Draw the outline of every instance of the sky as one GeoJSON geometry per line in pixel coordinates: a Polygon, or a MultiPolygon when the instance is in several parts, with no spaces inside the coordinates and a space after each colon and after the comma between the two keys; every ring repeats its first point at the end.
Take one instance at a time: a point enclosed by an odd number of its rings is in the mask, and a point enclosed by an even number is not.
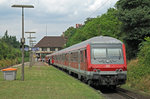
{"type": "MultiPolygon", "coordinates": [[[[105,13],[106,13],[108,8],[114,7],[115,3],[119,0],[0,0],[0,37],[4,35],[5,31],[8,30],[8,34],[12,36],[16,36],[19,41],[22,36],[22,20],[21,11],[23,11],[19,8],[12,8],[11,6],[15,4],[30,5],[34,5],[34,8],[26,8],[24,12],[25,18],[24,17],[25,24],[24,29],[25,27],[25,32],[35,32],[37,33],[31,35],[35,37],[36,37],[36,42],[38,43],[39,39],[40,40],[45,36],[59,36],[71,26],[75,27],[76,24],[84,24],[84,22],[87,18],[92,17],[96,17],[105,13]]],[[[25,33],[26,43],[28,46],[28,41],[27,37],[30,35],[25,33]]]]}

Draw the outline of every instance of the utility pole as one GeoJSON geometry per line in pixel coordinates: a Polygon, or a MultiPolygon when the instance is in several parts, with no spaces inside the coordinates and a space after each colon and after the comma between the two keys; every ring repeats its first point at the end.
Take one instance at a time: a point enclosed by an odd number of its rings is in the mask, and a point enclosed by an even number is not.
{"type": "Polygon", "coordinates": [[[34,6],[32,5],[13,5],[10,7],[21,8],[22,8],[22,36],[21,40],[22,46],[22,73],[21,80],[24,81],[24,45],[25,41],[24,34],[24,8],[34,8],[34,6]]]}
{"type": "Polygon", "coordinates": [[[31,43],[32,43],[32,39],[35,39],[37,37],[33,37],[30,35],[37,32],[26,32],[24,33],[29,33],[29,38],[28,36],[29,42],[29,50],[30,54],[29,58],[30,62],[29,64],[29,68],[31,68],[33,64],[32,63],[32,55],[33,57],[32,51],[32,47],[33,47],[31,43]]]}

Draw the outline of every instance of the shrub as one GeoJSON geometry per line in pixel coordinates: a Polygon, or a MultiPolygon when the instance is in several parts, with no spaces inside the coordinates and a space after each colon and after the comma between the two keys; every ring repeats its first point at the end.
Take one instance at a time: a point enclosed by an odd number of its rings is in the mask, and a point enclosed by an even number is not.
{"type": "Polygon", "coordinates": [[[127,76],[128,74],[127,82],[127,86],[128,84],[131,88],[132,87],[145,91],[150,89],[147,88],[150,88],[150,84],[144,84],[150,81],[150,79],[148,79],[150,76],[150,37],[145,38],[146,42],[145,40],[142,44],[141,42],[140,48],[140,51],[139,51],[137,59],[136,60],[138,61],[133,60],[132,59],[128,65],[128,71],[127,76]],[[145,81],[147,82],[144,82],[145,81]]]}
{"type": "Polygon", "coordinates": [[[17,58],[15,59],[9,59],[3,60],[5,59],[0,60],[0,69],[8,67],[13,65],[18,64],[18,59],[17,58]]]}

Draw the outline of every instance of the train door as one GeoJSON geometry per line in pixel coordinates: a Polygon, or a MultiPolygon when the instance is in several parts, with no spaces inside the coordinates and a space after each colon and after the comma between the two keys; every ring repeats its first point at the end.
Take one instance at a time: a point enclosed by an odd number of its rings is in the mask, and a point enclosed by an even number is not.
{"type": "Polygon", "coordinates": [[[80,73],[80,50],[78,50],[78,69],[80,73]]]}
{"type": "Polygon", "coordinates": [[[81,79],[81,64],[80,66],[81,62],[81,55],[80,57],[81,52],[82,51],[78,50],[78,79],[81,79]]]}
{"type": "Polygon", "coordinates": [[[87,60],[86,62],[87,58],[86,49],[82,49],[80,52],[80,70],[85,71],[86,71],[87,65],[87,60]]]}
{"type": "Polygon", "coordinates": [[[83,59],[84,63],[84,71],[87,71],[87,66],[88,68],[87,64],[88,66],[87,61],[87,50],[85,48],[84,53],[84,58],[83,56],[84,60],[83,59]]]}
{"type": "Polygon", "coordinates": [[[69,71],[68,69],[69,73],[70,75],[71,73],[71,68],[70,70],[71,66],[71,52],[69,52],[68,55],[68,63],[69,71]]]}
{"type": "Polygon", "coordinates": [[[71,52],[69,52],[68,55],[68,62],[69,62],[68,66],[71,67],[71,52]]]}

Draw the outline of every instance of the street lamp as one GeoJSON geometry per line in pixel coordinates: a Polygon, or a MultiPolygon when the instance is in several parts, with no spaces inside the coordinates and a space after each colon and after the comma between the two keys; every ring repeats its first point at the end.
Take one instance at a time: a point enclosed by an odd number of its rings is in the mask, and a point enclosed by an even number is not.
{"type": "Polygon", "coordinates": [[[21,80],[24,81],[24,45],[25,41],[24,34],[24,8],[34,8],[34,6],[32,5],[13,5],[10,7],[21,8],[22,8],[22,36],[21,40],[22,46],[22,75],[21,80]]]}

